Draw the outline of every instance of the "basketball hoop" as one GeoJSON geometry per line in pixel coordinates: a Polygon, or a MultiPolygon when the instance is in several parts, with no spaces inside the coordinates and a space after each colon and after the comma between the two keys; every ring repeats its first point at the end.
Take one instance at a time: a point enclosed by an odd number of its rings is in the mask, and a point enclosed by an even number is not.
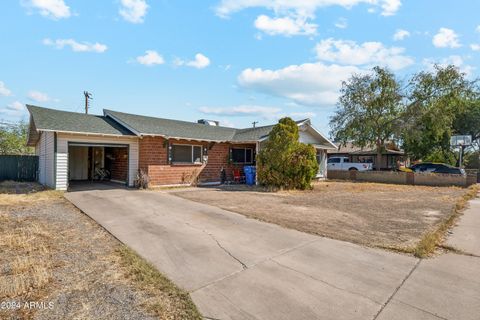
{"type": "Polygon", "coordinates": [[[450,143],[453,148],[458,148],[459,150],[459,166],[461,169],[462,165],[463,155],[464,149],[472,145],[472,137],[469,135],[456,135],[451,137],[451,139],[450,143]]]}
{"type": "Polygon", "coordinates": [[[462,147],[466,147],[471,146],[472,142],[472,136],[468,135],[454,135],[456,136],[452,136],[450,141],[450,145],[455,148],[462,147]]]}

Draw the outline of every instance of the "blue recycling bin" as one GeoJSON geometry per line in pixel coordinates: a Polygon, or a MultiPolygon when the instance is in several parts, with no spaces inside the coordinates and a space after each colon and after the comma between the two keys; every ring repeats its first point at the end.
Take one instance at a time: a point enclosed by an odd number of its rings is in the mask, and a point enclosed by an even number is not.
{"type": "Polygon", "coordinates": [[[245,166],[244,169],[245,176],[247,185],[255,185],[256,167],[254,166],[245,166]]]}

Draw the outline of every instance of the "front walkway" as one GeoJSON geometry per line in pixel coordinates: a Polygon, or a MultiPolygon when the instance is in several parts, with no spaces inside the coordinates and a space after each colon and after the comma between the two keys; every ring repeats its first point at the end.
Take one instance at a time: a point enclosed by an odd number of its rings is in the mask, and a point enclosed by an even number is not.
{"type": "Polygon", "coordinates": [[[449,254],[430,260],[423,260],[302,233],[252,219],[214,207],[178,198],[165,192],[138,191],[123,189],[68,192],[67,198],[118,238],[151,262],[178,285],[189,291],[202,314],[207,318],[220,319],[476,319],[480,313],[480,259],[472,256],[449,254]]]}

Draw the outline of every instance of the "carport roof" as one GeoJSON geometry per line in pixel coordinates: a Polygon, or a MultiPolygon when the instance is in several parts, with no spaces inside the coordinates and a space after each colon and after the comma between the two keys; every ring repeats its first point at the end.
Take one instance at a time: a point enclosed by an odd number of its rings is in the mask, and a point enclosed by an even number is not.
{"type": "Polygon", "coordinates": [[[122,136],[134,136],[133,133],[113,120],[105,116],[93,115],[57,110],[30,105],[26,105],[31,115],[29,138],[28,144],[31,145],[36,143],[36,139],[38,139],[38,131],[49,131],[64,132],[81,133],[107,135],[122,136]]]}

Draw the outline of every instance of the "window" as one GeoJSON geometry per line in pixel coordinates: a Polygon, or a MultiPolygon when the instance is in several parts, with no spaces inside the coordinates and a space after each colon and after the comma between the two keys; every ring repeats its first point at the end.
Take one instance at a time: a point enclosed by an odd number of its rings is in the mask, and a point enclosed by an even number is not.
{"type": "Polygon", "coordinates": [[[231,158],[233,163],[241,163],[248,164],[253,162],[253,149],[249,148],[232,148],[231,151],[231,158]]]}
{"type": "Polygon", "coordinates": [[[343,158],[343,162],[345,163],[349,163],[350,161],[350,159],[348,158],[343,158]]]}
{"type": "Polygon", "coordinates": [[[340,158],[329,158],[327,163],[340,163],[340,158]]]}
{"type": "Polygon", "coordinates": [[[202,146],[186,145],[172,145],[171,156],[173,163],[202,163],[202,146]]]}

